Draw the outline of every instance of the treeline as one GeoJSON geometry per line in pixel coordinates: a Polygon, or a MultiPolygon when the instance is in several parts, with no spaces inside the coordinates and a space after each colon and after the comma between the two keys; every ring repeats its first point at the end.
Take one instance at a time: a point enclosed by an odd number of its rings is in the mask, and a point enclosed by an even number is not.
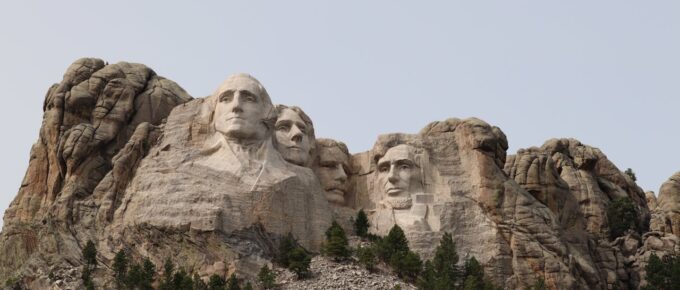
{"type": "MultiPolygon", "coordinates": [[[[325,233],[325,240],[322,246],[322,254],[338,262],[346,261],[354,258],[369,271],[374,272],[380,267],[391,271],[406,282],[414,284],[420,289],[435,290],[485,290],[500,289],[487,278],[480,263],[473,257],[466,258],[462,265],[458,265],[459,257],[451,234],[445,232],[440,240],[432,260],[423,261],[420,256],[409,248],[408,241],[402,229],[395,224],[386,237],[381,237],[368,233],[369,223],[364,211],[360,210],[355,218],[354,231],[362,240],[362,245],[355,249],[350,247],[347,236],[343,228],[335,220],[325,233]]],[[[244,290],[253,289],[253,285],[233,274],[226,280],[218,275],[212,275],[206,284],[196,273],[191,274],[180,268],[178,269],[170,258],[166,259],[162,268],[162,275],[158,274],[156,266],[150,259],[145,258],[140,261],[133,261],[123,249],[116,254],[112,265],[114,282],[117,289],[204,290],[244,290]]],[[[273,262],[294,272],[298,279],[305,279],[311,275],[310,267],[312,255],[299,245],[291,233],[280,240],[273,262]]],[[[85,262],[82,278],[86,289],[95,289],[91,276],[97,265],[95,244],[89,241],[82,251],[85,262]]],[[[276,273],[266,265],[259,270],[256,284],[261,289],[276,289],[276,273]]],[[[539,280],[531,289],[547,289],[543,281],[539,280]]]]}
{"type": "Polygon", "coordinates": [[[652,254],[649,259],[646,268],[645,266],[647,286],[641,288],[644,290],[661,290],[680,289],[680,256],[674,255],[667,255],[660,259],[656,254],[652,254]]]}
{"type": "MultiPolygon", "coordinates": [[[[139,263],[130,260],[129,256],[123,249],[115,254],[112,266],[115,289],[144,290],[160,289],[164,290],[254,290],[252,283],[243,281],[233,274],[226,280],[220,276],[215,274],[209,277],[208,283],[204,282],[196,272],[192,276],[183,269],[178,269],[169,257],[164,262],[162,275],[157,274],[155,265],[150,259],[145,258],[139,263]],[[154,289],[154,282],[158,282],[158,287],[154,289]]],[[[86,289],[95,289],[91,275],[97,265],[96,257],[97,251],[93,242],[89,240],[83,250],[83,256],[85,260],[82,276],[83,283],[86,289]]],[[[261,270],[258,279],[264,289],[271,289],[276,275],[265,265],[261,270]]]]}
{"type": "Polygon", "coordinates": [[[355,252],[358,262],[370,271],[375,271],[377,264],[381,263],[387,267],[403,280],[415,284],[419,289],[436,290],[461,289],[489,290],[498,288],[486,278],[482,267],[474,257],[466,259],[463,266],[458,266],[459,259],[451,234],[445,233],[435,251],[435,257],[431,260],[423,262],[420,256],[409,248],[408,241],[403,231],[398,225],[394,225],[386,237],[380,237],[368,233],[369,223],[364,211],[360,210],[355,219],[354,228],[356,235],[368,241],[368,245],[360,246],[356,249],[350,249],[344,230],[335,221],[326,232],[326,240],[322,247],[322,254],[332,258],[337,261],[346,260],[355,252]]]}

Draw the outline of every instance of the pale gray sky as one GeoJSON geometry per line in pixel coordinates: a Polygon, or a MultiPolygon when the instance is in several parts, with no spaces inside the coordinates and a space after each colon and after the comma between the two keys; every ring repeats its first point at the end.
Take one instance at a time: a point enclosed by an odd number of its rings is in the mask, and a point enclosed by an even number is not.
{"type": "Polygon", "coordinates": [[[353,153],[370,149],[378,134],[393,132],[414,133],[431,121],[454,117],[477,117],[502,128],[509,138],[511,154],[521,147],[538,146],[551,137],[573,137],[603,150],[620,169],[633,168],[643,189],[658,191],[659,185],[680,168],[680,64],[680,1],[411,1],[243,1],[239,3],[220,4],[197,1],[191,6],[162,1],[107,1],[5,1],[0,4],[0,87],[5,101],[0,119],[5,137],[1,145],[0,213],[4,211],[16,194],[27,166],[31,144],[37,140],[44,94],[52,83],[59,82],[65,69],[75,59],[86,56],[98,57],[112,63],[120,61],[141,62],[182,85],[194,98],[210,94],[228,74],[245,71],[259,78],[269,91],[274,102],[300,106],[314,119],[317,135],[345,141],[353,153]]]}

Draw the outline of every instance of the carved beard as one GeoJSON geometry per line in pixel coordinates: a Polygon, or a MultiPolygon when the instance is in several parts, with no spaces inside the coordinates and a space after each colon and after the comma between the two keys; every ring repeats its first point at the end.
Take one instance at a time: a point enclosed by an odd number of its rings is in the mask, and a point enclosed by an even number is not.
{"type": "Polygon", "coordinates": [[[411,208],[412,204],[412,199],[409,195],[408,197],[388,197],[384,202],[387,206],[393,209],[406,209],[411,208]]]}

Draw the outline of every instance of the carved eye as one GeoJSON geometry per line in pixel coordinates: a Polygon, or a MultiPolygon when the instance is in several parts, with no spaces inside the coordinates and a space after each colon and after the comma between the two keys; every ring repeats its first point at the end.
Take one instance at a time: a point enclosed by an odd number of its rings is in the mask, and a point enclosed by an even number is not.
{"type": "Polygon", "coordinates": [[[410,165],[406,164],[403,164],[399,166],[399,169],[404,170],[409,170],[411,168],[410,165]]]}
{"type": "Polygon", "coordinates": [[[276,124],[275,129],[278,131],[289,131],[290,129],[290,125],[282,123],[280,124],[276,124]]]}
{"type": "Polygon", "coordinates": [[[255,96],[251,95],[246,95],[245,97],[245,101],[250,102],[257,102],[257,98],[255,96]]]}
{"type": "Polygon", "coordinates": [[[298,126],[298,129],[304,134],[306,134],[307,130],[308,129],[304,126],[298,126]]]}
{"type": "Polygon", "coordinates": [[[389,171],[389,165],[380,165],[378,168],[379,172],[380,172],[384,173],[389,171]]]}
{"type": "Polygon", "coordinates": [[[229,91],[225,92],[221,95],[220,96],[219,101],[222,102],[231,102],[233,99],[233,93],[234,92],[229,91]]]}

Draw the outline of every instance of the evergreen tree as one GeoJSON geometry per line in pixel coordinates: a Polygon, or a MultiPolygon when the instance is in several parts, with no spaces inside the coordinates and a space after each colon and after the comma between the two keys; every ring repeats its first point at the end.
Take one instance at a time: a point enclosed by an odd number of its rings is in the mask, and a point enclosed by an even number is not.
{"type": "Polygon", "coordinates": [[[84,268],[83,272],[81,275],[81,277],[83,281],[83,283],[86,289],[94,289],[94,285],[92,280],[91,279],[92,271],[89,266],[90,265],[85,265],[84,268]]]}
{"type": "Polygon", "coordinates": [[[310,273],[310,269],[311,257],[306,253],[304,249],[300,247],[297,247],[291,251],[288,256],[289,262],[289,267],[288,267],[291,271],[295,272],[298,278],[300,279],[308,277],[310,273]]]}
{"type": "Polygon", "coordinates": [[[184,269],[180,269],[180,270],[175,272],[172,279],[172,285],[174,290],[192,290],[193,288],[193,281],[189,275],[188,275],[184,269]]]}
{"type": "Polygon", "coordinates": [[[82,253],[85,260],[86,264],[94,267],[97,263],[96,259],[97,251],[94,243],[90,240],[88,240],[85,247],[83,248],[82,253]]]}
{"type": "Polygon", "coordinates": [[[235,274],[233,272],[230,277],[227,279],[226,284],[226,289],[229,290],[241,290],[240,285],[239,287],[239,282],[235,274]]]}
{"type": "Polygon", "coordinates": [[[376,261],[375,251],[374,246],[368,246],[362,247],[360,246],[357,250],[358,262],[362,265],[369,271],[373,271],[375,267],[376,261]]]}
{"type": "Polygon", "coordinates": [[[395,253],[391,256],[389,264],[398,276],[410,282],[414,282],[416,278],[420,272],[422,268],[422,263],[419,255],[414,252],[409,250],[405,252],[403,251],[399,251],[395,253]]]}
{"type": "Polygon", "coordinates": [[[428,260],[424,264],[423,270],[418,278],[416,285],[417,284],[418,289],[423,290],[431,290],[435,289],[436,281],[437,277],[432,262],[428,260]]]}
{"type": "Polygon", "coordinates": [[[297,243],[291,233],[289,233],[281,239],[279,243],[278,252],[275,258],[275,262],[282,266],[287,268],[289,265],[289,255],[296,247],[297,243]]]}
{"type": "Polygon", "coordinates": [[[445,232],[440,241],[440,243],[435,250],[435,256],[433,260],[433,267],[437,277],[436,285],[436,289],[448,289],[453,285],[458,285],[459,270],[457,266],[459,258],[456,251],[455,244],[452,239],[452,235],[445,232]]]}
{"type": "Polygon", "coordinates": [[[226,285],[226,281],[223,278],[216,274],[214,274],[210,276],[208,285],[208,289],[211,290],[223,290],[226,285]]]}
{"type": "Polygon", "coordinates": [[[357,214],[357,216],[354,223],[354,227],[356,235],[360,237],[366,237],[368,233],[368,229],[370,225],[366,214],[363,210],[364,209],[360,209],[360,210],[357,214]]]}
{"type": "Polygon", "coordinates": [[[634,172],[631,168],[627,168],[624,173],[630,177],[633,181],[637,181],[637,180],[636,176],[634,172]]]}
{"type": "Polygon", "coordinates": [[[638,214],[635,206],[629,197],[625,197],[614,200],[607,208],[607,216],[609,224],[610,236],[612,240],[625,234],[628,229],[638,230],[637,224],[638,220],[638,214]]]}
{"type": "Polygon", "coordinates": [[[381,260],[389,263],[393,254],[400,252],[405,253],[409,251],[408,242],[403,231],[399,226],[395,224],[391,229],[386,237],[379,241],[377,251],[377,255],[381,260]]]}
{"type": "Polygon", "coordinates": [[[174,264],[170,258],[171,257],[167,257],[164,263],[163,268],[164,272],[163,273],[163,277],[160,284],[159,289],[162,290],[172,290],[173,288],[173,276],[175,268],[174,264]]]}
{"type": "Polygon", "coordinates": [[[134,289],[138,288],[141,284],[143,277],[142,268],[139,264],[135,263],[133,263],[129,268],[126,279],[125,284],[126,284],[128,289],[134,289]]]}
{"type": "Polygon", "coordinates": [[[276,275],[273,271],[271,271],[267,265],[264,265],[260,270],[258,274],[258,279],[260,283],[264,289],[271,289],[275,287],[275,283],[276,275]]]}
{"type": "Polygon", "coordinates": [[[350,252],[347,238],[344,231],[340,225],[335,221],[333,221],[331,226],[330,226],[325,233],[326,237],[326,241],[322,246],[322,252],[327,256],[331,257],[335,260],[338,261],[346,259],[350,256],[350,252]]]}
{"type": "Polygon", "coordinates": [[[666,255],[661,259],[653,253],[649,259],[646,268],[645,266],[647,286],[642,288],[646,290],[669,289],[680,289],[680,256],[666,255]]]}
{"type": "Polygon", "coordinates": [[[194,273],[193,280],[193,289],[196,290],[208,290],[208,286],[200,277],[197,273],[194,273]]]}
{"type": "Polygon", "coordinates": [[[123,285],[125,285],[126,281],[126,277],[128,266],[128,259],[124,250],[120,249],[122,250],[118,251],[114,258],[113,267],[116,286],[118,289],[122,289],[123,285]]]}
{"type": "Polygon", "coordinates": [[[243,289],[244,290],[253,290],[253,287],[251,283],[249,282],[247,282],[243,289]]]}
{"type": "Polygon", "coordinates": [[[488,289],[490,283],[487,283],[484,278],[484,274],[482,266],[479,263],[473,256],[465,261],[464,271],[463,288],[465,290],[488,289]]]}
{"type": "Polygon", "coordinates": [[[142,271],[140,284],[140,288],[144,290],[151,290],[153,289],[152,285],[154,280],[154,277],[156,270],[155,266],[148,257],[143,260],[142,265],[142,271]]]}
{"type": "Polygon", "coordinates": [[[85,262],[84,268],[81,277],[83,281],[84,286],[88,289],[94,289],[94,285],[91,279],[92,273],[97,263],[96,259],[97,251],[94,243],[89,239],[82,251],[85,262]]]}

